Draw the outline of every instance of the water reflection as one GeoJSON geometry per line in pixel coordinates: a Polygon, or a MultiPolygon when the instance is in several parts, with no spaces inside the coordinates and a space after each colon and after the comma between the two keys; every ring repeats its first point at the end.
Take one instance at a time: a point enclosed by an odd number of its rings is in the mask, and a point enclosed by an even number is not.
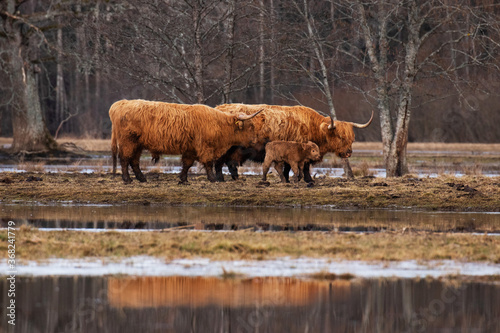
{"type": "Polygon", "coordinates": [[[500,214],[486,213],[430,212],[381,210],[363,210],[345,211],[339,210],[298,208],[228,207],[177,207],[150,205],[81,206],[73,205],[52,206],[32,205],[0,205],[0,227],[5,227],[9,220],[16,220],[16,227],[25,224],[40,228],[147,229],[181,228],[204,230],[232,230],[247,229],[268,231],[293,230],[377,231],[388,229],[414,228],[419,230],[473,232],[499,232],[500,214]]]}
{"type": "MultiPolygon", "coordinates": [[[[231,279],[174,277],[22,277],[17,280],[17,315],[16,332],[250,332],[493,332],[500,332],[500,285],[496,283],[465,282],[457,283],[426,279],[394,279],[313,281],[284,278],[231,279]]],[[[4,305],[7,285],[6,279],[2,279],[1,290],[4,305]]],[[[2,320],[2,331],[7,330],[7,323],[2,320]]],[[[5,306],[2,314],[5,319],[5,306]]]]}

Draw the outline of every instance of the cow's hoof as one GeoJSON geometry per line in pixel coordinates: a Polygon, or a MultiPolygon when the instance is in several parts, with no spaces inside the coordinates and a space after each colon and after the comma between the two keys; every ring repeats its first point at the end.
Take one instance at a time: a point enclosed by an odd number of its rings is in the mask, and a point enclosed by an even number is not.
{"type": "Polygon", "coordinates": [[[178,185],[190,185],[190,184],[187,180],[183,181],[182,180],[178,182],[178,185]]]}
{"type": "Polygon", "coordinates": [[[308,183],[307,183],[306,187],[310,188],[315,186],[315,183],[314,182],[310,182],[308,183]]]}

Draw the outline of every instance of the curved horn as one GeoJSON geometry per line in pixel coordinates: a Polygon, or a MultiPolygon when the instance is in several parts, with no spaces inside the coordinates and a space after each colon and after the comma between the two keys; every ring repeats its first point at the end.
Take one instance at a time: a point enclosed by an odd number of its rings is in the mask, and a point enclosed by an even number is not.
{"type": "Polygon", "coordinates": [[[367,123],[363,124],[360,124],[352,122],[350,123],[354,126],[352,127],[361,128],[365,128],[370,125],[373,119],[374,115],[374,111],[372,110],[371,118],[370,119],[367,123]]]}
{"type": "Polygon", "coordinates": [[[240,114],[238,115],[238,119],[242,121],[247,120],[248,120],[254,117],[264,110],[265,109],[262,109],[253,114],[249,115],[244,114],[240,114]]]}
{"type": "Polygon", "coordinates": [[[330,130],[334,130],[335,128],[335,122],[332,116],[330,114],[331,123],[332,124],[328,125],[328,129],[330,130]]]}

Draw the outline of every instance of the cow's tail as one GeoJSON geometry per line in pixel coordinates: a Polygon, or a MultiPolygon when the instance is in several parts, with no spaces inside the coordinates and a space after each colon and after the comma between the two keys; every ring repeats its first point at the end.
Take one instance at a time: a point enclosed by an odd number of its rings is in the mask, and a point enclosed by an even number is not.
{"type": "Polygon", "coordinates": [[[118,151],[118,147],[116,131],[115,126],[112,126],[111,144],[112,160],[113,165],[112,174],[114,176],[116,175],[117,159],[118,151]]]}

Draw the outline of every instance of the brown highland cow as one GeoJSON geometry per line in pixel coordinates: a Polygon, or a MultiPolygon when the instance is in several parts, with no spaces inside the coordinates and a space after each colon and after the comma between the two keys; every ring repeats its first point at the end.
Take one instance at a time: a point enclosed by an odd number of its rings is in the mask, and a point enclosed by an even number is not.
{"type": "MultiPolygon", "coordinates": [[[[231,114],[236,114],[241,113],[250,114],[258,110],[263,110],[260,119],[259,128],[256,133],[260,142],[281,140],[286,141],[306,142],[311,141],[317,144],[320,150],[321,160],[326,153],[331,152],[342,158],[347,158],[351,156],[352,152],[352,144],[354,141],[354,133],[353,128],[364,128],[370,125],[373,119],[373,111],[370,119],[367,123],[363,124],[341,121],[334,121],[331,117],[322,115],[310,108],[302,106],[283,106],[269,105],[223,104],[215,108],[231,114]]],[[[218,181],[223,180],[222,171],[222,165],[225,163],[231,163],[231,155],[227,154],[220,160],[216,162],[216,174],[218,181]]],[[[309,182],[313,181],[309,171],[310,163],[306,162],[304,166],[304,181],[309,182]]],[[[289,166],[285,165],[285,178],[288,179],[289,166]]],[[[232,173],[233,178],[237,178],[237,169],[233,167],[235,174],[232,173]]],[[[260,156],[256,152],[255,154],[249,156],[260,156]]]]}
{"type": "Polygon", "coordinates": [[[112,139],[111,145],[113,160],[113,174],[116,173],[117,155],[119,156],[122,169],[122,177],[125,183],[132,182],[127,168],[130,164],[137,179],[142,182],[147,181],[139,166],[140,157],[143,149],[149,150],[154,158],[158,158],[160,154],[181,154],[182,170],[180,174],[180,183],[187,182],[187,172],[196,160],[204,165],[209,181],[216,181],[212,168],[213,162],[235,145],[245,146],[256,144],[255,139],[253,120],[249,120],[259,114],[259,110],[250,115],[244,114],[228,114],[204,105],[189,105],[138,100],[121,100],[113,104],[109,110],[109,114],[112,124],[112,139]]]}
{"type": "Polygon", "coordinates": [[[279,175],[282,183],[286,181],[283,171],[285,162],[289,164],[294,174],[294,181],[297,182],[302,178],[304,165],[307,162],[318,161],[321,157],[319,147],[314,143],[310,141],[306,143],[302,143],[291,141],[274,141],[268,143],[265,148],[266,152],[265,158],[262,166],[263,172],[262,181],[266,181],[268,172],[271,165],[274,161],[274,166],[279,175]]]}

